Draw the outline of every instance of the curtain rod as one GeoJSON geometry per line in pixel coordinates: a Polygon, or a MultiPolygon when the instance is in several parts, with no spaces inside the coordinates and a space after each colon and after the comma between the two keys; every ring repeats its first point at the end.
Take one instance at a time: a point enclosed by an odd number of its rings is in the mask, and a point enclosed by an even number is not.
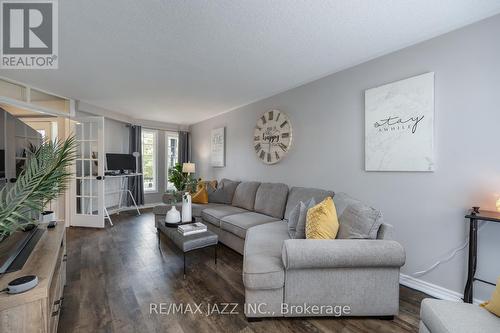
{"type": "Polygon", "coordinates": [[[124,126],[128,128],[132,127],[141,126],[142,128],[146,128],[150,129],[159,130],[167,132],[179,132],[177,133],[184,132],[188,132],[189,134],[189,131],[185,130],[176,129],[172,129],[158,128],[146,126],[140,125],[136,125],[128,123],[124,126]]]}

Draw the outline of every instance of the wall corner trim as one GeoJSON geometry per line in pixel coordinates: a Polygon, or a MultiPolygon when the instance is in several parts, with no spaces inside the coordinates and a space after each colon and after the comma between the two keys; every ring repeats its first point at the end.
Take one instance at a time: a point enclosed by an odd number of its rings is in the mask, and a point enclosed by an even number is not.
{"type": "MultiPolygon", "coordinates": [[[[455,291],[424,281],[420,279],[409,276],[410,275],[400,274],[400,284],[405,286],[425,293],[431,296],[439,299],[453,301],[457,301],[461,302],[463,295],[455,291]]],[[[474,298],[473,300],[474,304],[480,304],[485,301],[474,298]]]]}

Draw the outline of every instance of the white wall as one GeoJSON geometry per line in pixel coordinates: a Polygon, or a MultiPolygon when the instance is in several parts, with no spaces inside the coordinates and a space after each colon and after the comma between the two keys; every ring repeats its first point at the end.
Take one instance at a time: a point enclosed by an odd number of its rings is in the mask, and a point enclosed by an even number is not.
{"type": "MultiPolygon", "coordinates": [[[[104,145],[105,153],[120,153],[129,154],[129,129],[126,123],[107,118],[104,120],[104,145]]],[[[120,190],[121,184],[121,179],[117,178],[107,178],[105,182],[105,192],[109,193],[105,195],[105,205],[109,208],[117,207],[119,203],[120,194],[115,192],[120,190]]],[[[122,197],[122,204],[126,204],[126,199],[122,197]]]]}
{"type": "MultiPolygon", "coordinates": [[[[129,129],[126,122],[105,117],[104,134],[105,153],[129,153],[129,129]]],[[[165,192],[166,177],[165,156],[166,151],[165,142],[165,136],[167,132],[163,130],[157,130],[158,134],[158,153],[157,157],[158,187],[156,192],[145,192],[145,204],[153,204],[162,202],[162,197],[165,192]]],[[[110,195],[106,195],[106,203],[107,207],[113,207],[118,205],[119,198],[119,194],[114,194],[110,195]]],[[[106,180],[106,191],[112,192],[118,189],[120,184],[118,179],[106,180]]],[[[94,114],[85,110],[79,109],[77,117],[94,116],[94,114]]],[[[125,204],[125,199],[123,201],[125,204]]]]}
{"type": "MultiPolygon", "coordinates": [[[[106,153],[129,153],[129,129],[125,123],[111,119],[105,118],[105,149],[106,153]]],[[[165,158],[166,149],[165,146],[165,131],[161,130],[157,130],[158,149],[157,156],[157,191],[153,192],[145,192],[144,199],[144,204],[153,204],[162,202],[162,197],[165,192],[166,175],[165,158]]],[[[106,199],[111,200],[110,204],[112,205],[112,202],[118,202],[118,198],[114,199],[106,199]]]]}
{"type": "MultiPolygon", "coordinates": [[[[463,242],[467,235],[467,223],[463,217],[467,209],[475,204],[492,210],[500,191],[500,159],[499,140],[500,112],[498,98],[500,90],[500,46],[498,35],[500,28],[500,15],[487,20],[324,78],[191,126],[193,155],[199,175],[205,178],[227,178],[281,182],[291,185],[315,187],[344,191],[382,210],[387,222],[395,226],[395,238],[403,244],[407,252],[407,261],[401,272],[407,274],[424,269],[433,264],[438,258],[463,242]],[[369,88],[431,71],[435,71],[435,150],[437,170],[431,173],[364,172],[364,91],[369,88]],[[255,156],[252,145],[253,129],[259,116],[272,107],[288,113],[292,120],[294,141],[290,154],[279,165],[265,166],[255,156]],[[213,168],[209,167],[210,129],[226,125],[226,168],[213,168]]],[[[489,224],[480,233],[478,276],[494,282],[500,274],[499,246],[500,225],[489,224]]],[[[450,262],[423,277],[425,281],[462,293],[466,274],[466,256],[462,252],[450,262]]],[[[477,297],[487,299],[492,288],[476,283],[477,297]]]]}
{"type": "Polygon", "coordinates": [[[122,122],[107,118],[106,118],[104,123],[105,145],[105,153],[129,153],[129,144],[130,129],[126,126],[127,124],[122,122]]]}

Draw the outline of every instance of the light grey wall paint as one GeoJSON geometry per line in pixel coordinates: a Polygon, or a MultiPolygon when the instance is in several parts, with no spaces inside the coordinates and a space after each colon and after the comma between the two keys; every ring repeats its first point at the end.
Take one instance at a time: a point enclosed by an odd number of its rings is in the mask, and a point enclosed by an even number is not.
{"type": "MultiPolygon", "coordinates": [[[[104,125],[104,143],[105,153],[122,153],[129,154],[129,129],[126,123],[107,118],[105,118],[104,125]]],[[[121,179],[117,178],[107,178],[105,182],[105,193],[105,201],[106,207],[111,208],[118,207],[120,199],[120,194],[115,192],[120,190],[121,184],[121,179]]],[[[122,195],[122,205],[126,205],[126,199],[122,195]]]]}
{"type": "MultiPolygon", "coordinates": [[[[104,128],[104,137],[105,153],[129,153],[129,128],[126,127],[127,123],[105,117],[104,128]]],[[[157,130],[158,148],[157,162],[158,182],[158,191],[150,193],[145,192],[145,204],[162,203],[162,197],[165,191],[166,179],[165,155],[166,151],[165,144],[165,136],[167,132],[162,130],[157,130]]],[[[106,203],[107,207],[113,207],[118,205],[119,198],[119,194],[108,194],[106,197],[106,203]]],[[[114,180],[110,181],[106,180],[106,191],[113,192],[119,188],[119,180],[114,180]]],[[[96,116],[92,113],[79,110],[76,117],[96,116]]]]}
{"type": "MultiPolygon", "coordinates": [[[[500,44],[497,39],[500,28],[500,15],[495,17],[360,65],[194,125],[190,128],[193,140],[193,158],[200,176],[207,178],[227,177],[237,179],[282,182],[292,185],[317,187],[346,192],[382,210],[386,221],[395,226],[395,238],[405,246],[408,261],[401,272],[407,274],[427,268],[452,249],[463,243],[467,235],[467,223],[462,216],[472,204],[492,209],[500,191],[500,161],[499,140],[500,112],[498,98],[500,90],[500,44]],[[434,173],[364,172],[364,90],[430,71],[435,71],[435,150],[437,169],[434,173]],[[253,151],[252,140],[255,122],[262,113],[271,108],[277,108],[288,113],[293,123],[294,136],[292,149],[288,156],[277,165],[267,166],[258,161],[253,151]],[[210,148],[210,129],[226,125],[226,168],[213,168],[209,166],[210,148]]],[[[500,263],[498,259],[500,226],[490,224],[480,231],[478,275],[494,282],[500,274],[500,263]]],[[[466,271],[466,257],[463,251],[451,261],[421,278],[426,281],[462,293],[466,271]]],[[[476,297],[487,299],[492,289],[476,283],[476,297]]]]}
{"type": "Polygon", "coordinates": [[[122,122],[107,118],[106,117],[104,124],[104,135],[105,153],[129,153],[129,145],[130,129],[126,126],[127,124],[122,122]]]}

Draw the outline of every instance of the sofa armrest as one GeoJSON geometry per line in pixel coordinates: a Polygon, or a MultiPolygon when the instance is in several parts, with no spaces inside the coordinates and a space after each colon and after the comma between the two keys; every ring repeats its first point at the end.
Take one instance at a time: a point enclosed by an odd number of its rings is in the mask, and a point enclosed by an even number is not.
{"type": "Polygon", "coordinates": [[[169,210],[170,210],[172,206],[167,204],[162,204],[155,206],[153,209],[153,213],[156,215],[166,215],[169,210]]]}
{"type": "Polygon", "coordinates": [[[360,240],[346,239],[324,240],[288,239],[283,242],[282,251],[282,258],[285,269],[333,268],[364,267],[400,267],[404,265],[405,261],[405,251],[401,244],[395,241],[387,240],[360,240]]]}

